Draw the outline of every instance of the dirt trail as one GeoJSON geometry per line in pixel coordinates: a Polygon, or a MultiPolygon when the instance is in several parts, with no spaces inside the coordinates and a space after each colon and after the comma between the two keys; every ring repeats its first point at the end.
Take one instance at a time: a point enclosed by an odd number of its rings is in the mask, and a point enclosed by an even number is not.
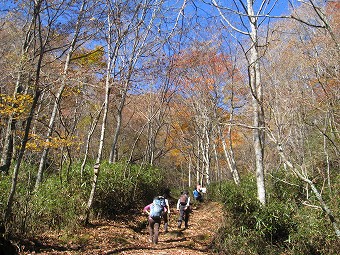
{"type": "Polygon", "coordinates": [[[35,252],[21,252],[22,255],[34,254],[73,255],[98,255],[121,254],[146,254],[150,255],[154,254],[181,255],[190,255],[213,254],[209,247],[215,233],[222,221],[222,210],[220,205],[216,203],[211,202],[202,204],[196,209],[190,214],[189,229],[177,229],[176,223],[178,215],[174,209],[170,219],[169,233],[165,233],[162,225],[160,229],[159,243],[156,245],[148,242],[148,233],[146,216],[142,215],[135,215],[129,222],[125,219],[117,221],[94,222],[92,227],[84,229],[77,235],[72,238],[68,237],[68,243],[61,245],[62,235],[57,236],[49,235],[43,238],[39,246],[35,245],[35,252]]]}

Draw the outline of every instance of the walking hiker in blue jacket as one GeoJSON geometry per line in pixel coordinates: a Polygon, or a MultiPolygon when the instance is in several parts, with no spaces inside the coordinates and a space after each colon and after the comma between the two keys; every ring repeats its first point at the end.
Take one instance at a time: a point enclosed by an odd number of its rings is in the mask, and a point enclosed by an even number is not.
{"type": "Polygon", "coordinates": [[[203,198],[201,193],[199,189],[197,187],[193,192],[193,194],[195,201],[202,202],[203,202],[203,198]]]}

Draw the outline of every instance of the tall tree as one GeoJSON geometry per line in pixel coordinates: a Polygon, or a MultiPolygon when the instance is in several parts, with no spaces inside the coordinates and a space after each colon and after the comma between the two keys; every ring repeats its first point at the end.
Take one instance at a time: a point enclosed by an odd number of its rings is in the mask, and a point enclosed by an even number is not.
{"type": "Polygon", "coordinates": [[[61,84],[55,97],[55,101],[53,107],[50,119],[46,136],[45,146],[41,154],[40,162],[39,166],[35,185],[35,189],[37,189],[42,181],[43,173],[48,155],[49,149],[48,144],[50,143],[54,129],[55,122],[60,104],[61,99],[67,83],[67,75],[69,71],[69,68],[73,53],[75,52],[78,43],[82,27],[85,23],[84,21],[85,13],[87,10],[87,5],[89,1],[85,0],[80,3],[78,12],[71,15],[75,15],[76,22],[75,23],[74,31],[68,31],[68,33],[73,34],[68,47],[65,61],[64,68],[61,78],[61,84]]]}
{"type": "MultiPolygon", "coordinates": [[[[32,78],[31,90],[32,96],[32,102],[29,114],[25,122],[25,127],[24,132],[15,166],[13,172],[12,185],[9,193],[4,215],[4,220],[7,226],[6,232],[10,232],[9,225],[10,227],[12,209],[14,198],[16,191],[17,183],[20,167],[25,151],[35,110],[41,93],[40,80],[43,59],[47,51],[47,46],[51,38],[51,26],[55,20],[51,17],[45,31],[44,27],[43,29],[42,14],[43,10],[47,11],[43,7],[43,0],[39,1],[35,1],[31,4],[32,9],[28,9],[29,16],[31,20],[26,37],[23,48],[27,50],[32,47],[34,49],[31,61],[34,66],[34,76],[32,78]],[[32,40],[33,44],[28,47],[27,43],[32,40]]],[[[21,84],[17,85],[21,87],[21,84]]]]}
{"type": "Polygon", "coordinates": [[[255,162],[257,186],[257,197],[261,204],[266,204],[266,199],[264,160],[265,126],[265,115],[263,101],[263,85],[261,81],[260,59],[262,50],[261,51],[260,37],[259,33],[261,24],[262,25],[267,23],[265,22],[270,15],[275,6],[276,2],[272,4],[269,0],[264,0],[259,3],[255,3],[255,1],[250,0],[242,1],[244,0],[235,1],[231,7],[224,5],[219,2],[212,0],[212,4],[218,11],[222,21],[228,27],[232,28],[232,31],[239,34],[234,38],[240,38],[240,35],[245,35],[248,39],[249,45],[245,46],[241,43],[247,62],[248,76],[248,81],[250,92],[252,98],[253,120],[253,126],[252,124],[255,158],[255,162]],[[237,27],[236,20],[240,20],[240,27],[237,27]]]}
{"type": "Polygon", "coordinates": [[[228,99],[236,100],[236,98],[242,99],[242,94],[234,91],[235,82],[240,78],[237,74],[238,73],[232,65],[229,57],[222,53],[220,53],[207,41],[207,45],[198,43],[190,49],[177,56],[177,62],[175,62],[174,69],[179,85],[179,90],[183,98],[183,102],[188,104],[186,108],[191,110],[192,129],[181,129],[186,132],[194,130],[195,139],[191,139],[192,146],[197,148],[196,158],[200,162],[197,170],[201,171],[206,178],[206,183],[209,184],[209,179],[212,174],[210,170],[212,164],[219,165],[219,162],[213,162],[214,143],[222,144],[223,146],[229,169],[235,182],[239,184],[239,176],[233,152],[233,138],[231,134],[232,125],[229,125],[229,143],[226,142],[225,129],[225,125],[222,124],[228,115],[233,116],[229,110],[231,105],[235,104],[228,99]]]}
{"type": "MultiPolygon", "coordinates": [[[[109,158],[109,162],[114,162],[117,158],[117,145],[122,123],[122,114],[126,103],[126,99],[134,84],[132,78],[137,77],[138,73],[137,69],[142,69],[141,63],[146,56],[150,56],[159,51],[170,36],[173,31],[172,30],[166,35],[161,35],[159,31],[164,28],[163,12],[173,16],[172,10],[164,4],[165,0],[149,0],[147,1],[127,1],[118,5],[115,11],[120,18],[114,28],[114,36],[121,37],[122,43],[118,53],[122,56],[118,61],[114,71],[117,83],[114,89],[116,96],[115,108],[116,114],[116,125],[114,129],[113,139],[109,158]]],[[[184,0],[182,6],[178,6],[174,2],[175,8],[179,8],[179,14],[184,8],[187,0],[184,0]]],[[[177,18],[173,25],[174,30],[177,25],[177,18]]]]}
{"type": "Polygon", "coordinates": [[[107,33],[106,41],[107,49],[107,62],[105,84],[105,90],[103,106],[103,112],[100,137],[98,148],[98,151],[96,159],[93,170],[93,180],[92,185],[91,192],[89,196],[85,213],[85,224],[88,224],[90,219],[90,215],[95,196],[96,189],[100,171],[100,166],[102,158],[104,143],[105,134],[107,125],[107,120],[109,105],[109,96],[111,87],[111,83],[112,79],[111,74],[113,68],[116,60],[118,56],[117,52],[120,46],[121,41],[121,37],[112,38],[112,31],[114,24],[115,17],[112,16],[113,12],[113,7],[110,1],[107,1],[105,6],[107,17],[106,23],[107,33]]]}
{"type": "MultiPolygon", "coordinates": [[[[299,16],[299,22],[292,21],[278,22],[273,26],[270,40],[272,45],[268,48],[267,59],[263,60],[266,74],[264,81],[268,87],[265,104],[270,114],[267,129],[270,138],[275,144],[282,163],[286,168],[291,170],[298,179],[305,183],[306,200],[320,206],[329,218],[336,234],[339,238],[339,230],[336,218],[332,211],[332,204],[328,204],[327,200],[333,197],[331,178],[336,171],[333,166],[339,165],[339,145],[337,135],[338,124],[332,117],[339,105],[338,101],[339,89],[337,85],[340,76],[335,70],[339,68],[339,60],[337,56],[337,46],[331,34],[325,32],[322,20],[312,7],[294,10],[295,21],[299,16]],[[327,197],[325,193],[326,189],[320,190],[321,183],[327,183],[328,188],[327,197]],[[307,20],[313,23],[303,22],[300,20],[307,20]],[[275,58],[276,61],[267,61],[275,58]]],[[[329,19],[329,23],[335,30],[337,26],[333,19],[329,19]]],[[[326,11],[320,7],[319,12],[326,11]]]]}

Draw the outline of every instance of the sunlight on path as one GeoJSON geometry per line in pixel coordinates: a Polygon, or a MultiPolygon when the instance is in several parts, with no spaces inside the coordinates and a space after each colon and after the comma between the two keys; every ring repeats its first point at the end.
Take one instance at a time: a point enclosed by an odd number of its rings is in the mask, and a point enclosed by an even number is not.
{"type": "MultiPolygon", "coordinates": [[[[189,221],[189,228],[177,230],[176,226],[178,214],[172,215],[169,233],[164,233],[162,227],[159,239],[159,243],[157,245],[149,244],[142,248],[132,248],[130,249],[126,247],[124,251],[117,251],[113,253],[106,253],[109,254],[142,254],[177,255],[190,255],[213,254],[208,247],[210,244],[214,235],[222,221],[222,210],[220,205],[216,203],[206,203],[201,205],[198,209],[194,210],[189,221]]],[[[143,236],[142,238],[147,242],[148,235],[147,228],[142,231],[143,236]]]]}
{"type": "Polygon", "coordinates": [[[169,232],[165,233],[162,225],[160,230],[159,243],[155,245],[148,242],[148,231],[146,223],[146,217],[142,215],[134,215],[133,220],[101,221],[95,222],[93,227],[84,229],[79,233],[69,238],[68,244],[63,244],[60,238],[62,234],[51,234],[40,239],[40,244],[38,248],[35,252],[21,252],[20,255],[104,255],[112,255],[116,254],[125,255],[146,254],[151,255],[155,254],[160,255],[194,255],[213,254],[209,247],[216,231],[222,222],[222,212],[221,205],[212,202],[200,204],[200,208],[194,209],[190,217],[188,229],[177,229],[177,222],[178,214],[174,213],[170,218],[169,232]]]}

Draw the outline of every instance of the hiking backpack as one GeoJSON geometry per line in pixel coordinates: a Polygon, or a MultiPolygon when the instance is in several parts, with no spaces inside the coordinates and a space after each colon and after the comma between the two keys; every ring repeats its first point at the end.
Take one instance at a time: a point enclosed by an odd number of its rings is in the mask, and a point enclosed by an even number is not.
{"type": "Polygon", "coordinates": [[[195,199],[197,199],[201,198],[201,193],[196,189],[193,191],[193,195],[195,199]]]}
{"type": "Polygon", "coordinates": [[[179,201],[180,199],[180,204],[182,205],[186,205],[188,201],[188,198],[186,194],[183,194],[181,195],[179,201]]]}
{"type": "Polygon", "coordinates": [[[163,211],[164,213],[164,208],[166,205],[164,197],[158,196],[160,197],[158,197],[154,199],[152,204],[150,208],[150,217],[153,219],[161,219],[162,217],[163,211]]]}

